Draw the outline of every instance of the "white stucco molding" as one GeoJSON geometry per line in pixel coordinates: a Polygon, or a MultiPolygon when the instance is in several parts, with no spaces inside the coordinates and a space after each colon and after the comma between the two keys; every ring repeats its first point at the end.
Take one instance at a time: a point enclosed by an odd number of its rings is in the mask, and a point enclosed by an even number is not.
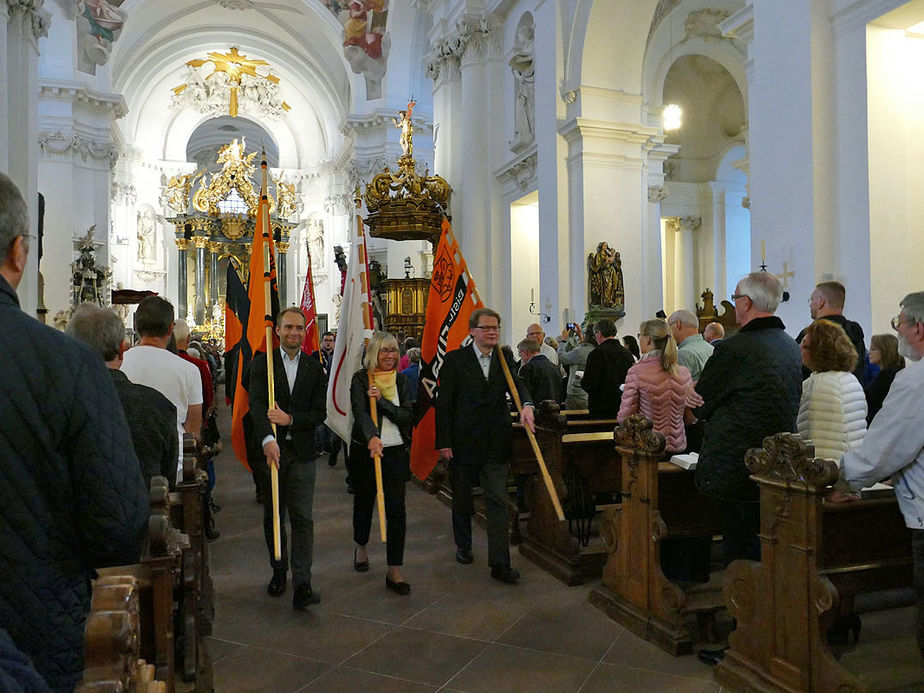
{"type": "Polygon", "coordinates": [[[531,189],[535,189],[537,185],[537,173],[538,159],[537,148],[534,143],[530,148],[498,169],[494,173],[496,179],[503,183],[514,182],[523,193],[531,189]]]}
{"type": "Polygon", "coordinates": [[[834,36],[837,37],[850,33],[900,6],[907,4],[907,0],[839,0],[834,3],[835,7],[830,16],[834,36]]]}
{"type": "Polygon", "coordinates": [[[429,79],[435,81],[457,76],[458,71],[452,69],[460,66],[479,63],[497,56],[500,51],[501,32],[503,25],[502,19],[496,15],[489,14],[465,15],[457,22],[452,30],[432,41],[432,48],[424,57],[424,72],[429,79]]]}
{"type": "Polygon", "coordinates": [[[39,99],[47,99],[62,100],[74,103],[83,103],[109,112],[116,119],[121,118],[128,113],[128,108],[124,98],[121,94],[98,92],[77,81],[44,79],[39,79],[39,99]]]}
{"type": "Polygon", "coordinates": [[[91,161],[108,162],[108,168],[114,166],[119,156],[119,148],[111,142],[101,141],[76,132],[67,133],[60,131],[53,132],[47,131],[39,132],[38,143],[44,161],[73,161],[75,157],[79,157],[82,161],[91,161]]]}
{"type": "Polygon", "coordinates": [[[0,0],[0,7],[6,10],[6,14],[14,21],[19,14],[22,18],[21,30],[23,40],[37,40],[48,36],[51,19],[51,14],[43,8],[44,0],[0,0]]]}

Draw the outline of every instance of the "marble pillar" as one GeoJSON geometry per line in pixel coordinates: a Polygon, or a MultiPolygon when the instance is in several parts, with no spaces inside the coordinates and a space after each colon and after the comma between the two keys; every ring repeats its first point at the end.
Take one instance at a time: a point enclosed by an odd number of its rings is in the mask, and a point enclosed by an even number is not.
{"type": "Polygon", "coordinates": [[[700,217],[686,217],[672,218],[667,225],[668,231],[676,234],[674,245],[674,304],[677,309],[684,309],[691,310],[696,302],[694,242],[694,231],[700,228],[702,221],[700,217]]]}
{"type": "Polygon", "coordinates": [[[190,247],[191,241],[186,239],[177,239],[176,243],[178,250],[177,277],[178,277],[178,291],[176,313],[176,318],[185,318],[187,314],[187,298],[188,294],[187,277],[187,251],[190,247]]]}
{"type": "Polygon", "coordinates": [[[285,241],[276,242],[277,256],[277,282],[279,294],[280,308],[288,307],[287,292],[287,268],[286,268],[289,246],[289,242],[285,241]]]}
{"type": "MultiPolygon", "coordinates": [[[[219,302],[220,295],[219,282],[218,255],[221,248],[221,244],[217,242],[209,242],[208,246],[210,253],[209,276],[209,285],[208,306],[210,311],[214,309],[214,305],[219,302]]],[[[211,311],[209,315],[211,318],[211,311]]]]}
{"type": "Polygon", "coordinates": [[[196,236],[194,239],[196,250],[195,281],[195,294],[194,317],[196,325],[200,326],[205,324],[207,318],[206,313],[205,270],[205,255],[208,244],[208,238],[204,236],[196,236]]]}

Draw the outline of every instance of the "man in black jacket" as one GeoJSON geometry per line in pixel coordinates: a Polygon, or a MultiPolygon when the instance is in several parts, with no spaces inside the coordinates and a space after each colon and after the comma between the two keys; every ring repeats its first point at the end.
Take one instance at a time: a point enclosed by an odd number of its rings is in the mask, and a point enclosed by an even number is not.
{"type": "Polygon", "coordinates": [[[139,558],[149,512],[149,496],[145,488],[127,424],[112,381],[99,355],[88,346],[38,322],[20,309],[16,291],[26,267],[29,223],[26,206],[15,184],[0,173],[0,336],[0,355],[6,371],[0,382],[0,457],[3,481],[0,489],[0,625],[55,691],[71,691],[82,677],[84,624],[90,605],[90,579],[95,568],[132,563],[139,558]]]}
{"type": "Polygon", "coordinates": [[[551,362],[540,350],[540,343],[530,337],[521,341],[517,347],[521,361],[519,375],[526,385],[535,402],[551,400],[557,403],[562,401],[562,380],[559,367],[551,362]]]}
{"type": "Polygon", "coordinates": [[[260,442],[268,465],[259,469],[266,477],[261,487],[270,489],[269,465],[275,465],[279,471],[279,510],[281,537],[281,561],[274,559],[272,503],[268,497],[264,505],[264,532],[274,574],[266,590],[273,597],[285,593],[289,552],[285,524],[287,509],[290,518],[292,538],[291,547],[291,564],[293,576],[293,608],[303,609],[320,601],[320,595],[311,587],[311,571],[313,556],[313,501],[316,472],[316,456],[315,429],[326,417],[326,389],[324,372],[318,360],[308,357],[301,351],[306,325],[304,314],[296,306],[282,310],[277,319],[276,332],[280,339],[280,349],[273,351],[275,402],[268,402],[267,359],[263,352],[255,356],[250,374],[249,390],[254,440],[260,442]]]}
{"type": "Polygon", "coordinates": [[[621,404],[621,387],[624,383],[628,371],[634,363],[632,355],[616,338],[617,330],[612,320],[602,318],[594,325],[594,334],[598,346],[588,354],[581,385],[588,394],[588,408],[591,416],[595,418],[616,418],[621,404]]]}
{"type": "MultiPolygon", "coordinates": [[[[517,583],[520,573],[510,566],[507,514],[507,479],[512,447],[512,424],[506,396],[507,384],[501,365],[498,346],[500,315],[491,309],[481,308],[473,311],[469,319],[470,334],[474,342],[447,354],[439,372],[439,393],[436,404],[435,420],[436,434],[435,444],[441,459],[448,460],[452,490],[452,515],[454,539],[457,547],[456,560],[463,564],[472,564],[472,488],[479,480],[484,493],[488,540],[488,559],[492,577],[508,584],[517,583]]],[[[505,356],[523,405],[521,422],[532,430],[534,426],[533,409],[527,389],[515,373],[511,359],[505,356]]]]}
{"type": "MultiPolygon", "coordinates": [[[[853,373],[864,387],[868,384],[865,379],[868,362],[864,333],[861,326],[857,322],[850,320],[843,315],[846,295],[846,288],[840,283],[835,281],[821,282],[816,286],[809,300],[810,314],[813,320],[825,319],[842,327],[856,350],[859,359],[853,373]]],[[[802,329],[796,339],[797,344],[801,344],[806,329],[802,329]]],[[[808,378],[812,373],[807,367],[803,366],[803,379],[808,378]]]]}
{"type": "Polygon", "coordinates": [[[120,369],[124,347],[124,326],[120,318],[112,311],[90,303],[84,303],[79,306],[69,321],[66,334],[91,346],[101,355],[108,368],[126,416],[146,487],[150,487],[151,477],[159,475],[166,477],[171,486],[175,486],[178,443],[178,434],[176,424],[176,408],[165,396],[155,389],[131,382],[120,369]]]}
{"type": "Polygon", "coordinates": [[[795,432],[801,393],[801,359],[799,347],[785,332],[783,323],[774,313],[782,299],[782,285],[775,275],[765,272],[756,272],[745,276],[738,284],[732,297],[740,332],[717,345],[712,357],[707,361],[696,389],[705,403],[693,412],[705,422],[705,434],[695,477],[697,489],[704,495],[718,500],[722,505],[724,521],[723,534],[725,564],[739,558],[760,560],[760,547],[757,537],[760,515],[758,487],[750,478],[744,460],[747,449],[761,447],[764,438],[779,432],[795,432]]]}

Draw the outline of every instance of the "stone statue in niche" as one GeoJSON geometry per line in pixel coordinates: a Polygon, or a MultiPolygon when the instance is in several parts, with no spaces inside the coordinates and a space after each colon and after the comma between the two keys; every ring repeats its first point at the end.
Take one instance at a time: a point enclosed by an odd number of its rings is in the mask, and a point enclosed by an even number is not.
{"type": "Polygon", "coordinates": [[[143,212],[139,212],[137,216],[137,236],[138,244],[137,259],[143,263],[148,264],[156,260],[155,246],[156,226],[156,218],[154,212],[150,210],[146,210],[143,212]]]}
{"type": "Polygon", "coordinates": [[[511,143],[511,147],[516,151],[520,151],[534,140],[535,97],[534,52],[534,27],[528,23],[519,27],[514,47],[514,53],[509,63],[514,76],[515,90],[514,113],[514,139],[511,143]]]}
{"type": "Polygon", "coordinates": [[[589,301],[591,309],[614,309],[618,311],[624,311],[624,286],[620,255],[604,241],[599,243],[595,252],[590,254],[588,258],[589,286],[589,301]]]}
{"type": "Polygon", "coordinates": [[[106,64],[110,55],[113,43],[117,40],[128,15],[120,7],[124,0],[75,0],[76,12],[76,27],[78,42],[78,69],[89,74],[96,74],[96,66],[106,64]]]}
{"type": "Polygon", "coordinates": [[[324,263],[325,247],[323,220],[319,219],[313,219],[308,221],[308,231],[309,235],[308,242],[308,246],[311,257],[311,267],[313,273],[322,269],[324,263]]]}

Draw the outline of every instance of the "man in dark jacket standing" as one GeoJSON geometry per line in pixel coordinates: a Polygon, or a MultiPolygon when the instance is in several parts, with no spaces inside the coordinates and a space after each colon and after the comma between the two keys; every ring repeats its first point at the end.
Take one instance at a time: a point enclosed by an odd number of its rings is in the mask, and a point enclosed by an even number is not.
{"type": "Polygon", "coordinates": [[[315,429],[326,417],[326,388],[324,372],[319,361],[304,354],[301,349],[305,336],[306,323],[304,314],[295,306],[282,311],[277,319],[276,332],[280,339],[280,349],[273,350],[275,403],[268,400],[267,362],[266,353],[256,353],[251,369],[249,390],[254,439],[260,441],[267,465],[259,469],[266,477],[263,488],[270,489],[269,465],[276,465],[279,471],[279,510],[282,552],[280,562],[274,559],[272,503],[268,497],[264,505],[264,532],[274,574],[266,590],[272,597],[280,596],[286,589],[288,559],[289,553],[284,520],[288,511],[291,527],[291,562],[294,589],[293,608],[301,610],[320,601],[320,596],[311,586],[311,570],[313,559],[313,502],[316,473],[316,456],[315,429]],[[275,434],[270,424],[276,425],[275,434]]]}
{"type": "Polygon", "coordinates": [[[635,364],[631,354],[616,338],[617,330],[612,320],[602,318],[594,325],[594,335],[598,346],[588,354],[581,386],[588,394],[588,408],[591,416],[595,418],[616,418],[621,404],[621,387],[624,383],[628,370],[635,364]]]}
{"type": "Polygon", "coordinates": [[[3,478],[0,493],[0,626],[30,659],[54,691],[71,691],[82,676],[84,626],[90,603],[90,578],[95,568],[135,562],[139,557],[150,505],[127,423],[112,381],[97,352],[22,313],[15,290],[23,277],[28,251],[28,214],[20,192],[8,177],[0,173],[0,329],[0,356],[7,370],[0,382],[0,464],[3,478]]]}
{"type": "Polygon", "coordinates": [[[536,402],[551,400],[557,403],[562,401],[562,380],[559,367],[551,362],[540,350],[540,343],[530,337],[521,341],[517,347],[522,364],[520,368],[519,375],[526,385],[531,395],[536,402]]]}
{"type": "MultiPolygon", "coordinates": [[[[507,513],[507,479],[512,447],[512,424],[506,396],[508,386],[500,360],[501,351],[497,348],[500,325],[500,315],[489,308],[478,308],[471,313],[468,324],[473,343],[447,353],[439,373],[439,394],[436,404],[435,422],[436,432],[435,444],[441,459],[448,460],[452,490],[452,518],[454,539],[457,547],[456,560],[463,564],[472,564],[472,487],[480,482],[484,494],[488,541],[488,561],[493,578],[509,584],[517,583],[520,573],[510,565],[507,513]]],[[[527,390],[513,369],[512,358],[506,360],[523,405],[521,423],[533,430],[534,417],[527,390]]]]}
{"type": "Polygon", "coordinates": [[[802,384],[800,349],[794,340],[785,333],[782,321],[774,315],[782,297],[782,285],[775,275],[764,272],[756,272],[745,276],[738,284],[732,297],[740,332],[717,345],[712,357],[707,361],[695,390],[704,398],[704,405],[693,412],[705,422],[705,436],[696,472],[696,486],[701,493],[722,503],[724,518],[723,527],[725,564],[739,558],[760,560],[758,487],[750,478],[744,462],[746,450],[761,447],[765,437],[780,432],[795,432],[802,384]]]}
{"type": "MultiPolygon", "coordinates": [[[[809,300],[811,319],[816,320],[825,319],[842,327],[856,350],[859,359],[853,373],[864,387],[868,384],[866,377],[868,359],[863,329],[857,322],[850,320],[843,315],[846,295],[846,288],[840,283],[835,281],[821,282],[816,286],[809,300]]],[[[803,366],[803,379],[808,378],[812,373],[807,367],[803,366]]],[[[796,338],[797,344],[801,344],[805,332],[804,328],[796,338]]]]}

